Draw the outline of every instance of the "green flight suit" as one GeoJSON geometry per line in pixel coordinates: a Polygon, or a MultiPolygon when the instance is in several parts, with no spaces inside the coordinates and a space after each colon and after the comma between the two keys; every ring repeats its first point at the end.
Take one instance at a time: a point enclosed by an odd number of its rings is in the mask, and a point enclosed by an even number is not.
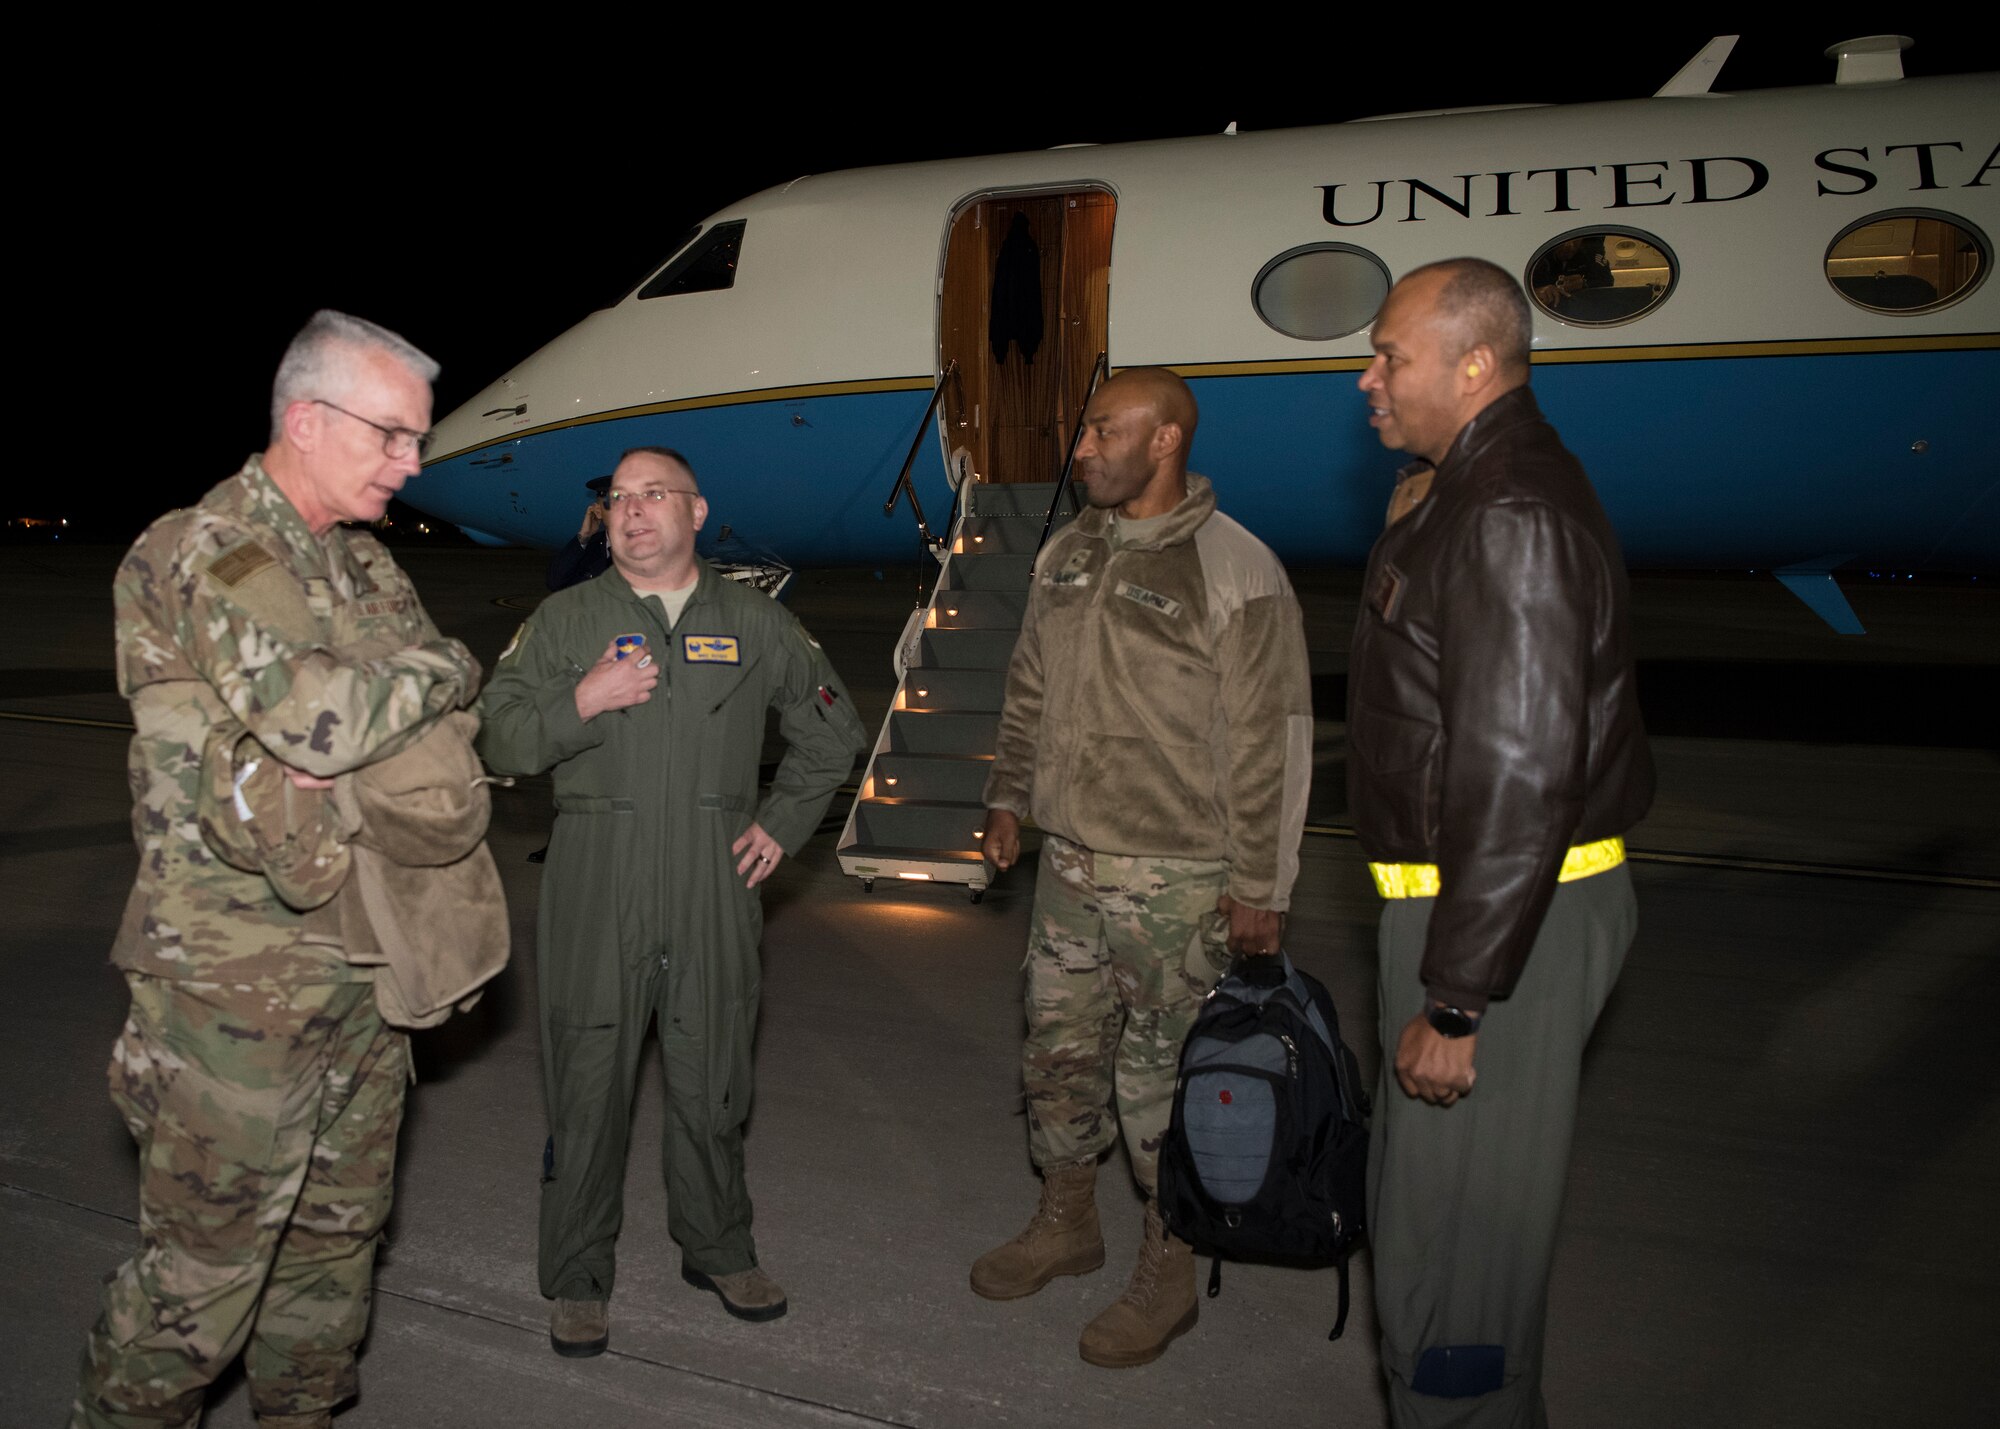
{"type": "Polygon", "coordinates": [[[847,693],[820,648],[787,609],[701,564],[698,584],[671,633],[660,605],[635,593],[616,569],[550,596],[514,638],[483,697],[479,751],[495,772],[526,775],[553,768],[557,819],[547,856],[538,927],[540,1021],[546,1101],[556,1153],[541,1202],[539,1276],[544,1296],[607,1300],[612,1292],[630,1114],[641,1043],[657,1015],[667,1102],[665,1156],[670,1230],[690,1268],[718,1276],[756,1265],[741,1140],[752,1092],[752,1044],[760,992],[761,895],[745,886],[729,846],[755,821],[791,855],[812,835],[866,739],[847,693]],[[574,688],[616,634],[644,633],[661,675],[650,701],[581,721],[574,688]],[[787,749],[771,788],[758,800],[765,708],[777,709],[787,749]]]}

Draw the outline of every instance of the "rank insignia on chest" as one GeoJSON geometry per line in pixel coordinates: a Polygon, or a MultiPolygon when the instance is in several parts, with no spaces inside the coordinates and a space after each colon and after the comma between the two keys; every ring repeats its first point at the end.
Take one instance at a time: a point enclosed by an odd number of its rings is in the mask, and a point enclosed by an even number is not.
{"type": "Polygon", "coordinates": [[[1045,583],[1056,586],[1087,587],[1091,580],[1091,573],[1086,569],[1091,559],[1091,551],[1087,548],[1078,551],[1058,570],[1044,577],[1045,583]]]}
{"type": "Polygon", "coordinates": [[[739,643],[736,637],[688,634],[683,637],[683,658],[686,663],[717,663],[735,665],[741,663],[739,643]]]}

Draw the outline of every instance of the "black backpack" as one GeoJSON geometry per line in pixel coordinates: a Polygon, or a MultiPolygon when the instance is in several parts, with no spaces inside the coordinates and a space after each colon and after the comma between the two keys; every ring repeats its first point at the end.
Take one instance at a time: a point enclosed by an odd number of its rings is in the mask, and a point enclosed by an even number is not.
{"type": "Polygon", "coordinates": [[[1312,1268],[1339,1267],[1339,1313],[1329,1339],[1341,1336],[1349,1309],[1348,1255],[1365,1233],[1367,1118],[1371,1109],[1353,1053],[1340,1039],[1337,1015],[1325,987],[1282,954],[1240,959],[1205,1001],[1182,1049],[1170,1127],[1159,1162],[1159,1202],[1167,1230],[1215,1259],[1207,1290],[1219,1294],[1221,1258],[1312,1268]]]}

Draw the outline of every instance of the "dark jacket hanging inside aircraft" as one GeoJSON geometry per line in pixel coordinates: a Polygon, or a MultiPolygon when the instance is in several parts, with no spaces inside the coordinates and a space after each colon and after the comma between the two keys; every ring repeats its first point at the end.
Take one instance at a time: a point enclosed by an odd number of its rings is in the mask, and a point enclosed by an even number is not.
{"type": "Polygon", "coordinates": [[[1044,334],[1039,248],[1030,233],[1028,215],[1017,211],[998,255],[991,295],[988,338],[996,364],[1005,362],[1009,343],[1017,344],[1025,361],[1031,364],[1044,334]]]}

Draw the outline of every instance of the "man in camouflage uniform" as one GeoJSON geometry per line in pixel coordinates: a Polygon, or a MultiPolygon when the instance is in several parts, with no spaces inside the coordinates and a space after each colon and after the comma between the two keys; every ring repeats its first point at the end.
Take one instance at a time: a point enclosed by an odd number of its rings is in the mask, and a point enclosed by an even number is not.
{"type": "Polygon", "coordinates": [[[322,311],[290,345],[274,382],[271,446],[194,506],[158,520],[128,553],[115,582],[119,678],[137,727],[128,761],[141,866],[112,955],[131,987],[131,1015],[112,1053],[110,1091],[139,1146],[141,1248],[106,1282],[101,1315],[86,1341],[74,1426],[195,1425],[207,1385],[241,1351],[259,1424],[297,1429],[329,1424],[333,1407],[356,1393],[355,1350],[366,1328],[374,1250],[390,1210],[394,1153],[410,1066],[406,1037],[381,1021],[369,970],[343,961],[334,904],[301,914],[283,901],[266,876],[231,869],[205,845],[196,815],[210,731],[238,720],[299,790],[330,789],[333,776],[396,752],[476,693],[479,667],[459,641],[440,638],[405,575],[376,540],[339,523],[375,521],[420,462],[437,365],[395,334],[348,316],[322,311]]]}
{"type": "Polygon", "coordinates": [[[1131,369],[1103,384],[1088,406],[1076,464],[1090,507],[1042,552],[1009,675],[994,768],[986,787],[986,852],[1002,870],[1018,859],[1020,819],[1031,812],[1045,834],[1027,959],[1025,1079],[1032,1159],[1044,1174],[1040,1205],[1026,1230],[973,1265],[972,1289],[993,1300],[1031,1295],[1056,1275],[1094,1271],[1105,1257],[1093,1195],[1097,1160],[1121,1131],[1147,1210],[1139,1262],[1126,1292],[1084,1329],[1078,1349],[1087,1362],[1112,1367],[1149,1363],[1197,1319],[1191,1249],[1163,1228],[1156,1200],[1157,1155],[1167,1129],[1179,1053],[1203,997],[1232,956],[1276,952],[1296,867],[1310,772],[1311,714],[1303,619],[1282,567],[1264,545],[1217,509],[1208,480],[1186,470],[1198,412],[1185,382],[1163,369],[1131,369]]]}

